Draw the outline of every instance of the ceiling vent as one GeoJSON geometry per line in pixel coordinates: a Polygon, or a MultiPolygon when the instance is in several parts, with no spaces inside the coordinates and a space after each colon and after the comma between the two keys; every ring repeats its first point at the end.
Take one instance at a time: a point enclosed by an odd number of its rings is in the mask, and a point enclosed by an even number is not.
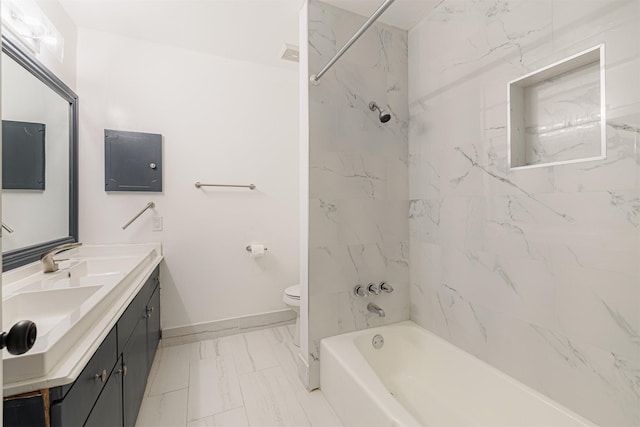
{"type": "Polygon", "coordinates": [[[291,44],[285,43],[281,51],[281,59],[286,60],[294,62],[299,62],[299,47],[291,44]]]}

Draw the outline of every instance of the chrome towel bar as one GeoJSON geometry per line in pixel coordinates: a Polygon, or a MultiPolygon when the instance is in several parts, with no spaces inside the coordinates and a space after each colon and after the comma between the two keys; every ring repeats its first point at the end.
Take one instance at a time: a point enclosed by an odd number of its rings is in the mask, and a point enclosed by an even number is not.
{"type": "Polygon", "coordinates": [[[142,210],[133,217],[130,221],[125,224],[122,228],[124,230],[130,225],[137,219],[147,210],[155,207],[155,203],[153,202],[149,202],[142,210]]]}
{"type": "Polygon", "coordinates": [[[195,188],[199,188],[207,186],[216,187],[229,187],[244,188],[248,188],[252,190],[253,190],[257,187],[253,184],[245,185],[225,184],[207,184],[199,182],[195,182],[195,188]]]}

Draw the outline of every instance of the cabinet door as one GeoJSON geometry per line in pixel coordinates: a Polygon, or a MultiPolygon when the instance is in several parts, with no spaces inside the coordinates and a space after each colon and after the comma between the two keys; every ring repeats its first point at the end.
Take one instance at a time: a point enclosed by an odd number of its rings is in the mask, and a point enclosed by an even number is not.
{"type": "Polygon", "coordinates": [[[112,372],[88,418],[84,426],[87,427],[115,427],[122,426],[123,421],[122,402],[122,376],[121,359],[112,372]]]}
{"type": "Polygon", "coordinates": [[[124,374],[123,381],[123,391],[124,427],[134,427],[144,394],[147,378],[147,347],[146,320],[142,319],[137,324],[127,344],[122,353],[124,374]]]}
{"type": "Polygon", "coordinates": [[[160,287],[157,286],[147,306],[147,343],[148,355],[147,364],[148,362],[147,374],[148,374],[155,356],[161,333],[160,326],[160,287]]]}
{"type": "Polygon", "coordinates": [[[33,396],[10,399],[3,402],[4,409],[3,414],[3,427],[47,427],[46,418],[45,399],[42,393],[33,396]]]}
{"type": "Polygon", "coordinates": [[[118,357],[116,351],[117,347],[116,340],[116,328],[114,327],[98,349],[62,400],[56,401],[51,405],[51,425],[55,427],[69,427],[82,426],[106,383],[109,374],[113,369],[118,357]]]}
{"type": "Polygon", "coordinates": [[[157,287],[159,283],[159,269],[157,266],[154,271],[118,321],[118,349],[121,354],[132,334],[135,327],[140,319],[145,318],[147,305],[154,291],[157,287]]]}

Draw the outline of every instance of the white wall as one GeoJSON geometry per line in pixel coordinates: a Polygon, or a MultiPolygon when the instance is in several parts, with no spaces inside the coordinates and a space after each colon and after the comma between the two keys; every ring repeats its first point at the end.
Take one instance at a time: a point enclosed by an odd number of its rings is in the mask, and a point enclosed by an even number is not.
{"type": "Polygon", "coordinates": [[[78,40],[78,92],[80,100],[80,237],[84,243],[101,243],[163,241],[165,260],[162,269],[162,322],[165,329],[284,309],[282,294],[284,288],[298,282],[299,164],[298,139],[298,74],[294,64],[288,69],[232,60],[191,51],[80,28],[78,40]],[[104,128],[164,134],[164,193],[104,193],[104,128]],[[155,214],[163,217],[164,231],[152,232],[152,212],[147,212],[124,232],[120,227],[149,201],[156,202],[155,214]],[[215,183],[255,184],[258,189],[195,189],[195,181],[215,183]],[[266,243],[269,252],[264,258],[251,259],[244,247],[251,242],[266,243]]]}
{"type": "MultiPolygon", "coordinates": [[[[640,1],[521,1],[498,8],[490,2],[463,2],[444,0],[432,14],[409,33],[409,73],[411,125],[409,139],[410,159],[411,318],[421,325],[602,426],[640,426],[640,307],[640,222],[639,218],[640,70],[640,1]],[[507,157],[507,82],[601,43],[606,45],[607,160],[509,171],[507,157]]],[[[575,111],[589,111],[589,85],[583,85],[581,91],[555,90],[553,96],[562,97],[562,109],[555,109],[553,130],[574,122],[575,111]]],[[[577,147],[586,141],[580,129],[567,127],[561,133],[577,147]]]]}

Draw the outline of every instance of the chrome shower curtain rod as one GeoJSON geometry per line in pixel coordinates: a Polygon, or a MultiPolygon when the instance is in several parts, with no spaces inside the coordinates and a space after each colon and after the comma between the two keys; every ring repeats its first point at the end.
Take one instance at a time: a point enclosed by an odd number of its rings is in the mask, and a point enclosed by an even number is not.
{"type": "Polygon", "coordinates": [[[358,30],[351,38],[317,74],[313,74],[310,78],[310,82],[315,85],[317,85],[319,80],[350,47],[382,14],[395,0],[385,0],[384,2],[374,13],[358,30]]]}

